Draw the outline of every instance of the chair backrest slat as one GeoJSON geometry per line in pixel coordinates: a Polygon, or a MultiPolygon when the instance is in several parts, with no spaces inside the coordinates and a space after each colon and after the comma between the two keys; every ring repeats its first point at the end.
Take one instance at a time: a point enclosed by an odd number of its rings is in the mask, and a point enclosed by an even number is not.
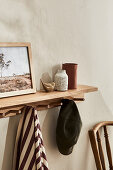
{"type": "Polygon", "coordinates": [[[113,170],[112,155],[110,145],[109,139],[108,137],[107,126],[113,126],[113,121],[103,121],[105,122],[101,122],[95,125],[93,129],[89,130],[89,136],[92,149],[94,156],[97,169],[98,170],[107,170],[107,168],[106,166],[109,162],[109,170],[113,170]],[[104,129],[104,132],[105,142],[102,142],[103,137],[102,139],[100,136],[99,129],[100,131],[100,129],[104,129]],[[105,159],[106,157],[104,157],[105,153],[104,155],[105,151],[106,153],[107,158],[108,159],[105,159]],[[106,148],[106,149],[103,148],[103,144],[106,148]],[[107,164],[106,162],[107,161],[107,164]]]}
{"type": "Polygon", "coordinates": [[[98,146],[100,157],[101,162],[103,170],[106,170],[105,163],[105,161],[102,147],[100,135],[98,130],[97,132],[97,138],[98,146]]]}
{"type": "Polygon", "coordinates": [[[109,169],[112,170],[112,158],[110,145],[108,135],[107,128],[108,127],[104,126],[104,134],[105,138],[106,148],[108,159],[109,165],[109,169]]]}
{"type": "Polygon", "coordinates": [[[89,132],[89,136],[91,144],[92,149],[94,156],[97,169],[98,170],[102,170],[102,167],[99,154],[97,147],[98,149],[96,139],[94,132],[91,130],[89,132]]]}

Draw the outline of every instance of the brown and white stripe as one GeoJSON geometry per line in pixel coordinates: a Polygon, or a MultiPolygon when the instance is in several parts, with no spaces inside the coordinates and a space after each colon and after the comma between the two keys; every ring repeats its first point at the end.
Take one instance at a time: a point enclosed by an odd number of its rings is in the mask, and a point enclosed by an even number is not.
{"type": "Polygon", "coordinates": [[[20,120],[17,132],[15,147],[14,152],[13,166],[13,170],[48,170],[48,163],[46,158],[45,149],[43,143],[42,133],[41,132],[39,120],[37,111],[34,108],[30,107],[25,107],[22,112],[22,116],[20,120]]]}

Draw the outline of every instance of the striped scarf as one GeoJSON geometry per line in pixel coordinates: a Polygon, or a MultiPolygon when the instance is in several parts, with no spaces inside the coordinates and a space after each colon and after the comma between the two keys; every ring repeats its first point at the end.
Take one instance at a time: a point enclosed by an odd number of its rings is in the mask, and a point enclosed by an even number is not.
{"type": "Polygon", "coordinates": [[[45,150],[43,143],[42,133],[41,132],[39,120],[37,112],[34,108],[30,107],[25,107],[22,112],[22,116],[20,120],[17,132],[15,147],[14,152],[13,166],[13,170],[48,170],[48,165],[46,157],[45,150]]]}

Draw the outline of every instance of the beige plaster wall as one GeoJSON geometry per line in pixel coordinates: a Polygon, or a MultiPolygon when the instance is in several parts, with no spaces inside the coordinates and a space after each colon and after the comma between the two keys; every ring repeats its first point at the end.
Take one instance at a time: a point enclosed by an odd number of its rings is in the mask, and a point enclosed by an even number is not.
{"type": "MultiPolygon", "coordinates": [[[[87,131],[96,123],[102,120],[112,120],[113,106],[113,89],[112,91],[113,83],[112,75],[113,65],[113,24],[112,20],[113,16],[113,12],[112,8],[113,4],[113,0],[47,0],[49,1],[41,0],[25,0],[21,1],[15,0],[5,0],[0,2],[0,42],[21,42],[28,41],[32,43],[32,49],[35,73],[36,77],[37,89],[40,89],[40,78],[46,76],[47,80],[51,79],[58,68],[60,68],[63,62],[74,62],[79,64],[78,71],[78,83],[99,86],[99,92],[91,93],[86,95],[86,101],[78,104],[78,106],[83,122],[83,128],[78,142],[74,149],[72,154],[68,156],[61,155],[58,151],[55,140],[55,131],[59,108],[49,110],[47,111],[39,112],[39,116],[48,160],[50,169],[53,170],[96,170],[95,165],[90,145],[87,131]]],[[[19,115],[15,117],[2,119],[0,121],[0,170],[11,170],[13,150],[16,131],[19,119],[19,115]]]]}

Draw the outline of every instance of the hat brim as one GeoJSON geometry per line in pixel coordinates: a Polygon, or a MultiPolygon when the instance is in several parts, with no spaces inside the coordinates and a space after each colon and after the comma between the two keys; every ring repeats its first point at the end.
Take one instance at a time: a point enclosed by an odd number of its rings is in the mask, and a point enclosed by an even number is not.
{"type": "Polygon", "coordinates": [[[64,155],[68,155],[72,153],[73,149],[74,146],[70,147],[66,147],[59,145],[58,144],[58,149],[60,153],[64,155]]]}

